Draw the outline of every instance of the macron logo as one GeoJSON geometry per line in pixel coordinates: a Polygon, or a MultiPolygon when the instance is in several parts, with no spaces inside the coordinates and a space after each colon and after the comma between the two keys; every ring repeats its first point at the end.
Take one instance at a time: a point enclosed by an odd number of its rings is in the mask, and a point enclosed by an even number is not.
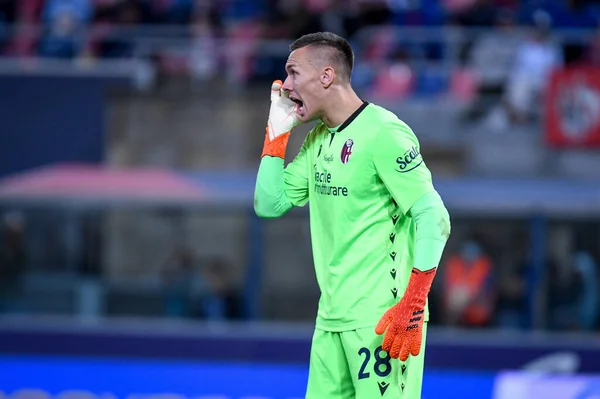
{"type": "Polygon", "coordinates": [[[382,397],[384,395],[386,391],[390,384],[385,382],[378,382],[378,386],[382,397]]]}

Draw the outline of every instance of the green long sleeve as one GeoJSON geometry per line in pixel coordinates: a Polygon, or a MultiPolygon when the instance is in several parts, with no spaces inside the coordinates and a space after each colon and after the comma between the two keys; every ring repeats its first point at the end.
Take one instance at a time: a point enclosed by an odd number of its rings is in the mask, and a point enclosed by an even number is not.
{"type": "Polygon", "coordinates": [[[277,157],[266,156],[261,159],[256,182],[254,197],[254,208],[255,212],[259,217],[266,218],[276,218],[282,216],[291,209],[293,205],[286,195],[284,175],[284,160],[277,157]]]}
{"type": "MultiPolygon", "coordinates": [[[[307,139],[291,163],[284,167],[284,159],[278,157],[268,156],[262,157],[257,176],[254,197],[254,208],[257,215],[263,218],[277,218],[282,216],[295,206],[299,207],[307,204],[309,195],[308,191],[309,179],[309,160],[307,148],[313,140],[307,139]]],[[[312,137],[310,132],[308,138],[312,137]]]]}
{"type": "Polygon", "coordinates": [[[422,197],[414,203],[410,210],[410,213],[416,225],[415,252],[414,267],[422,271],[430,270],[438,266],[451,231],[450,218],[447,210],[444,205],[442,200],[437,191],[432,191],[422,197]]]}

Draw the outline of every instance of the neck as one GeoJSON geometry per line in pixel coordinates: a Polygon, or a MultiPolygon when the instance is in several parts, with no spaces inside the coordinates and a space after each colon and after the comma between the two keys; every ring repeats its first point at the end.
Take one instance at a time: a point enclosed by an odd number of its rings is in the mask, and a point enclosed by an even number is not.
{"type": "Polygon", "coordinates": [[[363,102],[350,86],[346,87],[335,87],[326,102],[328,105],[321,118],[327,127],[332,128],[339,126],[347,120],[363,103],[363,102]]]}

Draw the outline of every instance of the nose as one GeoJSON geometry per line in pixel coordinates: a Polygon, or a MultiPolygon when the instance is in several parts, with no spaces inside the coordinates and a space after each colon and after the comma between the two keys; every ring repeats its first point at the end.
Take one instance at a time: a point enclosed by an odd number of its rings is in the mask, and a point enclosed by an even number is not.
{"type": "Polygon", "coordinates": [[[282,88],[284,91],[291,92],[293,89],[292,83],[290,77],[289,79],[289,75],[285,80],[282,86],[282,88]]]}

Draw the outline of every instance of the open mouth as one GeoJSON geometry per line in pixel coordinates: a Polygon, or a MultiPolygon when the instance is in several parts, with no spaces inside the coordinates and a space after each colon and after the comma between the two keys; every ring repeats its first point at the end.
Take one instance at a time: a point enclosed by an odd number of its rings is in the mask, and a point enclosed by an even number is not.
{"type": "Polygon", "coordinates": [[[304,114],[304,105],[302,101],[294,97],[290,97],[290,100],[296,104],[297,104],[297,113],[301,116],[305,115],[304,114]]]}

